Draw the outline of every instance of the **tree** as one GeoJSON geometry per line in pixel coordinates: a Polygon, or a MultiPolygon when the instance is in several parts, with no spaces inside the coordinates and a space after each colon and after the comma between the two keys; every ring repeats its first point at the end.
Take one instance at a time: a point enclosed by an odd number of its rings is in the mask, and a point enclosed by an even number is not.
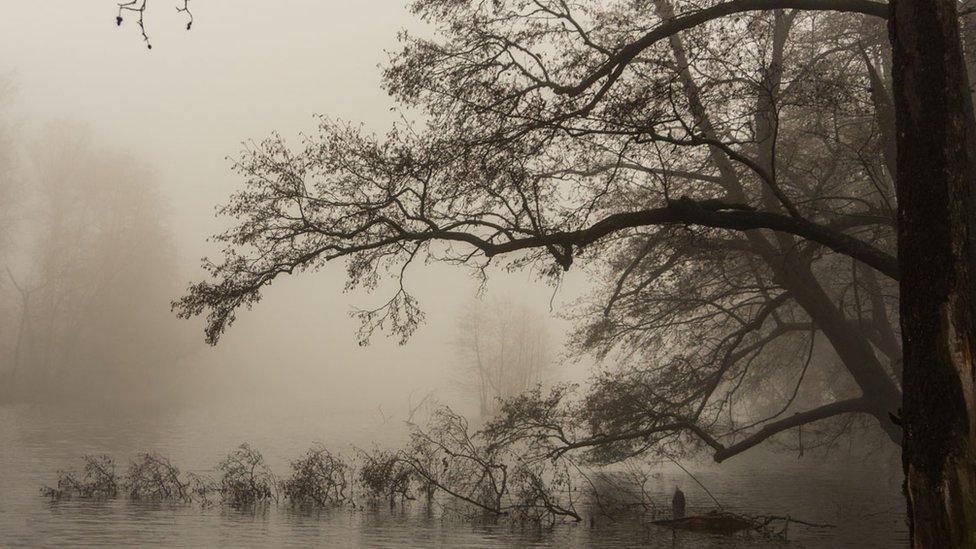
{"type": "Polygon", "coordinates": [[[516,396],[543,382],[552,365],[544,319],[523,304],[517,304],[510,301],[493,301],[486,303],[474,299],[459,318],[457,333],[453,342],[458,352],[460,371],[456,381],[459,386],[477,396],[481,418],[489,418],[497,414],[499,402],[516,396]]]}
{"type": "Polygon", "coordinates": [[[240,223],[220,237],[230,246],[222,262],[207,264],[215,280],[198,283],[175,305],[183,316],[208,314],[207,340],[214,344],[240,307],[255,304],[262,288],[283,274],[320,268],[329,260],[346,258],[351,285],[375,286],[384,268],[400,274],[401,284],[385,308],[362,315],[367,334],[383,325],[406,337],[418,326],[420,308],[402,284],[405,267],[424,255],[481,268],[505,255],[513,268],[533,266],[554,277],[574,264],[613,257],[605,320],[588,323],[583,340],[597,347],[622,340],[639,352],[658,324],[672,331],[684,324],[711,341],[700,350],[682,354],[674,344],[649,349],[668,375],[648,376],[649,367],[609,383],[610,393],[632,397],[589,408],[591,432],[566,446],[601,446],[635,440],[638,450],[665,437],[689,436],[725,459],[787,428],[853,413],[870,416],[894,443],[903,441],[909,513],[915,546],[972,545],[976,510],[973,293],[972,114],[955,1],[751,0],[613,5],[551,1],[477,2],[422,0],[413,9],[439,29],[436,39],[408,38],[384,75],[387,88],[403,105],[423,112],[427,128],[399,127],[380,140],[329,120],[296,151],[275,135],[242,155],[236,166],[246,185],[223,210],[240,223]],[[731,401],[721,397],[751,363],[783,356],[772,349],[804,336],[824,338],[850,383],[837,393],[853,392],[789,416],[761,418],[742,439],[737,427],[712,421],[731,401]],[[890,287],[899,284],[901,336],[892,325],[890,287]],[[661,307],[673,291],[680,300],[674,314],[661,307]],[[887,21],[891,53],[880,43],[887,21]]]}
{"type": "Polygon", "coordinates": [[[9,312],[14,340],[10,372],[4,387],[5,397],[31,400],[94,397],[140,402],[147,396],[136,388],[133,375],[144,381],[170,368],[190,347],[184,328],[165,313],[166,296],[175,291],[177,277],[171,240],[162,220],[163,207],[155,189],[155,180],[143,165],[124,155],[96,151],[84,131],[64,123],[48,125],[27,151],[31,167],[30,194],[25,193],[21,228],[23,257],[5,266],[4,275],[16,289],[17,310],[9,312]]]}
{"type": "Polygon", "coordinates": [[[898,252],[903,274],[900,286],[902,326],[905,350],[903,424],[905,428],[904,460],[909,511],[916,547],[976,546],[976,315],[976,125],[973,118],[972,93],[960,43],[957,1],[928,2],[896,0],[892,5],[892,34],[895,102],[898,125],[897,176],[899,236],[898,252]]]}
{"type": "Polygon", "coordinates": [[[0,251],[6,252],[10,244],[9,235],[12,222],[13,206],[16,202],[16,196],[18,192],[16,179],[18,175],[16,169],[14,140],[15,134],[14,125],[6,117],[9,106],[8,104],[15,90],[12,80],[8,77],[0,75],[0,113],[4,116],[0,121],[0,201],[2,205],[0,209],[0,251]]]}
{"type": "MultiPolygon", "coordinates": [[[[350,256],[351,282],[372,285],[382,267],[408,263],[434,240],[449,242],[446,258],[482,266],[478,257],[457,244],[471,244],[488,260],[507,252],[528,251],[517,265],[554,259],[553,277],[579,257],[593,261],[619,253],[628,263],[615,268],[623,285],[632,272],[682,270],[675,287],[662,280],[664,296],[698,296],[690,308],[676,309],[666,300],[675,325],[695,327],[687,315],[721,300],[736,305],[725,318],[696,324],[728,343],[712,347],[706,365],[716,370],[704,376],[678,378],[699,381],[686,400],[703,409],[729,369],[717,359],[773,337],[759,329],[781,306],[796,305],[827,337],[862,395],[811,412],[812,419],[848,412],[870,413],[894,441],[901,435],[889,416],[901,397],[894,376],[900,354],[895,344],[886,365],[875,355],[870,336],[891,331],[880,314],[875,329],[859,331],[836,304],[812,265],[832,250],[897,279],[890,214],[883,169],[868,162],[837,165],[838,149],[848,145],[828,130],[836,124],[854,125],[858,148],[879,148],[872,116],[841,110],[857,101],[812,88],[811,77],[829,54],[858,47],[853,39],[841,47],[812,39],[825,25],[839,36],[852,33],[849,21],[814,14],[805,22],[807,47],[797,49],[796,83],[778,94],[787,36],[798,14],[751,18],[748,24],[727,29],[703,29],[691,38],[704,45],[715,31],[726,36],[718,53],[699,46],[710,93],[705,104],[702,85],[692,78],[684,41],[677,37],[653,51],[654,67],[614,77],[616,85],[592,96],[552,91],[558,70],[572,75],[604,56],[603,43],[622,43],[633,31],[616,25],[630,13],[591,15],[596,31],[564,30],[573,15],[556,10],[546,19],[520,13],[520,4],[494,15],[490,8],[439,9],[440,4],[422,4],[428,17],[445,21],[446,45],[412,40],[387,73],[388,86],[404,103],[428,107],[431,130],[422,136],[395,130],[382,142],[328,121],[297,155],[276,137],[245,153],[238,165],[250,188],[233,198],[225,212],[240,217],[242,224],[224,236],[234,248],[224,265],[211,265],[221,285],[199,284],[182,304],[184,314],[210,310],[208,337],[214,342],[239,305],[252,303],[262,285],[295,268],[316,267],[329,258],[350,256]],[[543,52],[566,52],[531,72],[519,63],[523,42],[538,42],[542,36],[553,44],[535,44],[543,52]],[[809,138],[788,148],[790,164],[773,162],[784,134],[809,138]],[[774,123],[784,112],[800,115],[796,126],[774,123]],[[686,231],[688,225],[737,231],[731,240],[728,231],[686,231]],[[702,296],[706,283],[725,295],[702,296]],[[260,256],[236,255],[250,245],[260,256]],[[849,185],[852,176],[864,172],[871,176],[849,185]],[[831,107],[840,114],[810,118],[831,107]],[[737,63],[712,61],[720,52],[737,63]],[[667,257],[661,266],[639,262],[667,257]],[[748,48],[767,49],[759,60],[748,48]],[[825,157],[836,165],[820,169],[825,157]]],[[[364,315],[367,331],[386,322],[405,335],[417,326],[417,305],[402,287],[385,309],[364,315]]],[[[812,324],[801,319],[778,326],[776,336],[808,333],[812,324]]],[[[657,3],[666,26],[671,19],[669,4],[657,3]]],[[[838,73],[827,85],[841,86],[851,73],[838,73]]]]}
{"type": "MultiPolygon", "coordinates": [[[[15,133],[13,125],[8,118],[8,103],[14,91],[14,86],[8,77],[0,76],[0,262],[8,270],[14,252],[13,247],[14,240],[11,234],[14,226],[16,207],[20,192],[19,171],[15,161],[15,133]]],[[[2,351],[9,359],[0,364],[0,383],[6,385],[9,379],[17,373],[20,338],[24,335],[18,330],[17,321],[8,323],[0,323],[0,343],[4,344],[2,351]],[[6,336],[10,332],[18,334],[14,336],[6,336]]],[[[0,316],[5,319],[17,314],[19,288],[9,280],[6,272],[0,274],[0,290],[14,299],[5,298],[0,306],[0,316]]],[[[24,326],[21,320],[18,327],[24,326]]]]}

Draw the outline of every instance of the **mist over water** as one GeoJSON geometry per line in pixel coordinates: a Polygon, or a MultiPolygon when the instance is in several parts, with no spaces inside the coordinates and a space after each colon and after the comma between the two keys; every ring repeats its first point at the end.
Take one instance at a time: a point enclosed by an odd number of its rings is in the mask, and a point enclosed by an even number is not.
{"type": "MultiPolygon", "coordinates": [[[[281,471],[314,440],[352,456],[355,447],[402,443],[407,433],[402,422],[384,420],[378,414],[329,412],[327,406],[295,406],[245,407],[210,404],[166,413],[122,416],[69,416],[48,410],[5,408],[0,416],[0,435],[5,443],[0,451],[0,488],[6,497],[0,507],[0,529],[4,546],[105,546],[160,545],[179,547],[219,546],[278,547],[314,545],[388,547],[419,546],[486,547],[511,546],[673,547],[672,533],[624,518],[614,522],[592,511],[595,524],[573,524],[544,529],[433,518],[417,507],[389,509],[384,503],[367,505],[362,509],[305,510],[282,506],[256,510],[242,510],[156,502],[66,501],[50,504],[38,496],[38,487],[51,481],[59,468],[76,465],[80,453],[108,453],[120,459],[147,450],[165,451],[184,470],[207,473],[228,450],[245,439],[261,450],[274,470],[281,471]]],[[[686,463],[722,504],[747,513],[784,512],[804,520],[839,524],[837,529],[807,529],[791,526],[791,547],[890,547],[904,544],[908,534],[897,497],[900,490],[900,476],[842,456],[827,464],[813,456],[764,455],[751,460],[715,467],[706,461],[686,463]]],[[[684,471],[666,463],[647,487],[663,506],[675,485],[687,492],[690,512],[713,508],[713,501],[684,471]]],[[[679,532],[676,537],[677,547],[781,547],[781,541],[679,532]]]]}
{"type": "MultiPolygon", "coordinates": [[[[202,319],[179,320],[169,307],[192,282],[206,277],[199,258],[219,255],[223,244],[205,240],[233,224],[213,211],[242,185],[229,160],[275,131],[293,144],[318,126],[317,114],[361,123],[366,133],[382,134],[402,117],[381,84],[381,69],[403,28],[423,34],[432,30],[398,3],[380,0],[317,2],[198,1],[193,30],[185,33],[185,19],[166,2],[152,2],[151,51],[144,48],[133,20],[114,26],[116,3],[55,0],[6,7],[0,21],[0,403],[0,546],[457,546],[728,547],[777,545],[779,539],[698,534],[655,528],[642,519],[611,520],[585,506],[581,523],[529,528],[444,518],[415,504],[390,508],[360,501],[355,508],[311,511],[280,505],[261,510],[121,500],[48,502],[39,492],[87,454],[109,454],[121,468],[141,451],[165,454],[184,472],[214,474],[216,463],[244,441],[261,451],[274,473],[285,476],[291,463],[316,442],[351,458],[360,450],[402,447],[438,405],[448,405],[478,428],[500,408],[493,397],[513,397],[536,385],[582,384],[636,358],[578,352],[579,319],[602,280],[595,269],[574,266],[555,284],[536,273],[490,265],[484,285],[474,270],[435,261],[418,261],[405,270],[405,280],[426,316],[423,325],[402,345],[395,334],[376,332],[367,345],[359,345],[357,311],[381,306],[396,289],[396,281],[384,280],[374,292],[346,287],[348,260],[333,261],[319,272],[281,277],[264,290],[261,301],[242,313],[216,347],[204,344],[202,319]],[[518,380],[507,385],[476,379],[475,356],[501,377],[521,363],[518,380]],[[513,343],[488,359],[481,353],[513,343]],[[475,321],[484,332],[472,338],[475,321]]],[[[689,514],[714,510],[714,498],[734,513],[787,516],[834,526],[829,528],[790,527],[789,540],[797,547],[892,547],[906,541],[900,467],[891,444],[873,435],[803,448],[803,432],[792,431],[756,452],[716,466],[708,455],[680,461],[687,471],[662,457],[650,466],[649,496],[666,516],[676,486],[687,494],[689,514]]],[[[813,382],[843,394],[833,356],[818,339],[815,363],[827,371],[813,382]]],[[[772,376],[770,393],[789,395],[792,385],[772,376]]]]}

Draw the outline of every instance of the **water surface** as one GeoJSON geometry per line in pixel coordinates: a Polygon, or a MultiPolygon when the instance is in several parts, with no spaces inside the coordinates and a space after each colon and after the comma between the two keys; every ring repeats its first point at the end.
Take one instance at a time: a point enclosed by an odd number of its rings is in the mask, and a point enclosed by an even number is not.
{"type": "MultiPolygon", "coordinates": [[[[783,547],[783,541],[746,536],[732,538],[679,533],[631,521],[614,522],[598,516],[582,524],[562,525],[549,529],[492,524],[478,524],[428,513],[421,504],[392,510],[383,505],[355,510],[301,511],[282,505],[259,510],[241,511],[215,505],[203,509],[199,504],[155,504],[146,502],[73,500],[50,503],[39,495],[40,486],[55,482],[58,469],[78,466],[82,453],[108,453],[122,466],[135,453],[152,449],[170,457],[183,471],[206,472],[243,440],[260,450],[278,475],[286,472],[288,463],[316,441],[350,456],[354,447],[370,448],[376,440],[392,445],[405,438],[404,424],[367,412],[325,413],[318,405],[288,407],[228,406],[199,407],[159,414],[57,412],[23,406],[0,408],[0,546],[51,546],[94,547],[157,545],[175,547],[287,547],[291,546],[376,547],[444,546],[449,547],[783,547]]],[[[761,461],[737,458],[717,468],[704,462],[687,465],[725,507],[738,513],[788,515],[804,520],[837,524],[835,529],[811,529],[793,525],[789,531],[789,547],[905,547],[907,538],[899,475],[883,472],[869,462],[838,474],[838,468],[816,456],[781,455],[761,461]]],[[[663,506],[677,485],[687,494],[690,513],[715,507],[710,498],[680,469],[663,466],[648,487],[663,506]]]]}

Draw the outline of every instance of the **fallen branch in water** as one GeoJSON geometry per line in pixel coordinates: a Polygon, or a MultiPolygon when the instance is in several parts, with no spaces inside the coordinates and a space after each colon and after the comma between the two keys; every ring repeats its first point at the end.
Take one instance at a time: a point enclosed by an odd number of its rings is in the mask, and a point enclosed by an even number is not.
{"type": "Polygon", "coordinates": [[[729,535],[748,530],[762,530],[774,521],[781,520],[787,523],[795,523],[811,527],[826,528],[834,527],[834,525],[798,520],[788,516],[779,516],[775,515],[754,517],[723,511],[713,511],[703,515],[697,515],[674,519],[655,520],[650,524],[676,529],[725,535],[729,535]]]}
{"type": "Polygon", "coordinates": [[[795,523],[811,527],[822,528],[835,528],[837,525],[826,523],[818,523],[799,520],[790,516],[768,515],[770,516],[760,516],[755,518],[762,520],[765,520],[767,524],[778,520],[795,523]]]}

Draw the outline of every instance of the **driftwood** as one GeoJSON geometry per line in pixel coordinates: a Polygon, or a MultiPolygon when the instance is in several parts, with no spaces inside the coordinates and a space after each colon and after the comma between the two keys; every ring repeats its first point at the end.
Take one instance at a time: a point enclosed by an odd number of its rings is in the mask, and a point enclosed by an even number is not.
{"type": "Polygon", "coordinates": [[[712,511],[706,514],[673,519],[654,520],[650,524],[677,529],[717,534],[728,535],[747,530],[755,530],[763,527],[764,523],[752,518],[727,512],[712,511]]]}
{"type": "Polygon", "coordinates": [[[761,530],[776,521],[785,521],[784,533],[790,522],[812,527],[827,528],[835,526],[830,524],[817,523],[794,519],[788,516],[773,516],[751,517],[723,511],[712,511],[706,514],[672,519],[654,520],[651,524],[668,528],[723,535],[729,535],[748,530],[761,530]]]}

